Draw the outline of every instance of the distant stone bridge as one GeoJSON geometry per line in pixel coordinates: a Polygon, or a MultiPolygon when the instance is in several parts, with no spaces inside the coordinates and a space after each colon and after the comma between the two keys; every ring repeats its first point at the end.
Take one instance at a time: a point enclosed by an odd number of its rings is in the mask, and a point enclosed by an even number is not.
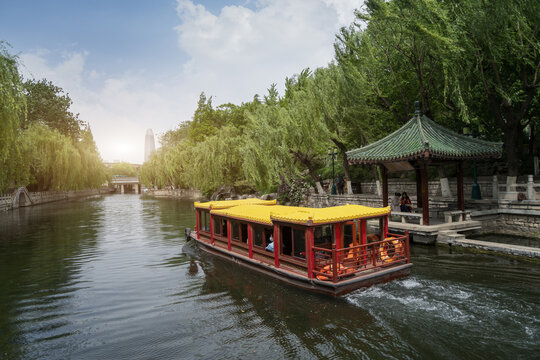
{"type": "Polygon", "coordinates": [[[114,175],[111,182],[115,189],[120,189],[120,193],[123,194],[126,192],[133,192],[136,194],[140,194],[140,183],[138,177],[133,177],[114,175]]]}

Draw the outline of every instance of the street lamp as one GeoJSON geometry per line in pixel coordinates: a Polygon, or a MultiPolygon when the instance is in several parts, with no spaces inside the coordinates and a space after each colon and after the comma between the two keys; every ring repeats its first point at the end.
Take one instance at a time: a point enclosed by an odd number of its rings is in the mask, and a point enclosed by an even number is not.
{"type": "MultiPolygon", "coordinates": [[[[476,159],[473,159],[473,178],[472,191],[471,198],[479,200],[483,197],[481,197],[481,192],[480,187],[477,181],[477,163],[476,159]]],[[[474,129],[471,134],[471,130],[470,129],[467,125],[463,130],[464,135],[469,136],[473,136],[471,137],[475,138],[478,136],[476,129],[474,129]]]]}
{"type": "Polygon", "coordinates": [[[332,195],[336,195],[337,192],[336,189],[334,169],[334,160],[337,154],[337,147],[334,146],[333,148],[329,147],[328,150],[328,156],[331,157],[332,161],[332,184],[331,193],[332,195]]]}

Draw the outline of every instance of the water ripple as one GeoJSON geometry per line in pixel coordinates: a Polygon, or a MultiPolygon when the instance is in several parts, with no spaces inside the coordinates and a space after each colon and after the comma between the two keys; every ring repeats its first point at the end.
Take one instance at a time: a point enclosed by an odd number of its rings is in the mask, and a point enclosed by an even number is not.
{"type": "Polygon", "coordinates": [[[499,257],[413,246],[413,274],[407,278],[357,291],[338,299],[307,293],[199,251],[192,242],[184,244],[184,229],[195,223],[191,201],[149,199],[132,195],[115,195],[84,201],[58,203],[25,209],[0,218],[0,358],[27,359],[102,359],[252,358],[331,359],[356,358],[364,359],[471,358],[534,358],[540,341],[540,266],[499,257]]]}

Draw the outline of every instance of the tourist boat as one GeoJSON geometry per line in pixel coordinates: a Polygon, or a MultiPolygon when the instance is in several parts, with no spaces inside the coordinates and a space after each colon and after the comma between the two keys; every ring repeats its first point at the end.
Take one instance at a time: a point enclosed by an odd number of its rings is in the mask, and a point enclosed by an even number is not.
{"type": "Polygon", "coordinates": [[[196,229],[189,234],[203,250],[238,263],[254,271],[261,272],[303,289],[338,296],[359,288],[408,275],[412,266],[409,253],[409,235],[388,234],[388,218],[391,207],[375,208],[357,205],[350,205],[322,208],[309,208],[276,205],[276,200],[245,199],[225,201],[195,202],[196,218],[196,229]]]}

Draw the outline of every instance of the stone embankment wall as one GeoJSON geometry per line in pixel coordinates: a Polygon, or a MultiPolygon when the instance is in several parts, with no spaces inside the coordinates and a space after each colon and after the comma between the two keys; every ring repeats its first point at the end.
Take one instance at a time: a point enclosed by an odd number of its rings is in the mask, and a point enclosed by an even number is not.
{"type": "MultiPolygon", "coordinates": [[[[406,192],[410,196],[417,193],[416,182],[411,180],[389,179],[388,184],[388,192],[390,197],[397,192],[401,193],[406,192]]],[[[493,193],[493,177],[481,178],[477,180],[480,187],[483,198],[491,198],[493,193]]],[[[356,189],[353,185],[353,188],[356,192],[364,194],[377,194],[377,188],[375,180],[370,182],[362,182],[356,185],[356,189]]],[[[441,185],[440,181],[436,181],[428,181],[428,187],[429,195],[435,197],[442,197],[441,185]]],[[[464,178],[464,195],[469,197],[472,192],[472,187],[473,183],[472,179],[464,178]]],[[[457,179],[449,178],[449,186],[453,196],[456,196],[457,192],[457,179]]],[[[506,181],[502,176],[499,181],[500,185],[506,181]]]]}
{"type": "MultiPolygon", "coordinates": [[[[22,207],[42,204],[52,202],[77,198],[110,193],[114,191],[114,189],[104,188],[102,189],[88,189],[84,190],[62,191],[27,192],[30,196],[31,202],[25,202],[22,207]]],[[[14,194],[10,195],[5,194],[0,196],[0,211],[5,211],[13,209],[13,198],[16,192],[14,194]]]]}
{"type": "MultiPolygon", "coordinates": [[[[335,195],[324,195],[312,194],[308,197],[306,206],[319,208],[323,207],[344,205],[349,204],[354,204],[375,207],[382,207],[383,205],[382,199],[379,195],[367,194],[335,195]]],[[[438,197],[440,198],[432,198],[429,203],[431,208],[457,208],[457,200],[453,199],[447,199],[438,197]]],[[[413,207],[416,206],[416,196],[410,196],[413,207]]],[[[390,196],[388,202],[389,205],[391,202],[392,196],[390,196]]]]}
{"type": "Polygon", "coordinates": [[[5,195],[0,195],[0,211],[5,211],[11,208],[11,200],[12,196],[11,195],[3,194],[5,195]]]}
{"type": "Polygon", "coordinates": [[[540,237],[540,215],[530,215],[525,213],[519,214],[509,214],[503,213],[499,215],[497,220],[489,228],[486,223],[485,229],[491,232],[496,232],[507,231],[513,233],[522,233],[532,237],[540,237]]]}
{"type": "Polygon", "coordinates": [[[152,189],[147,189],[145,192],[146,195],[157,197],[176,198],[180,198],[195,199],[193,200],[199,199],[203,197],[199,190],[191,189],[160,189],[156,190],[152,189]]]}
{"type": "Polygon", "coordinates": [[[482,222],[482,232],[487,233],[507,233],[540,238],[540,201],[524,201],[520,202],[516,201],[500,201],[497,208],[472,212],[472,216],[473,220],[477,220],[482,222]]]}

